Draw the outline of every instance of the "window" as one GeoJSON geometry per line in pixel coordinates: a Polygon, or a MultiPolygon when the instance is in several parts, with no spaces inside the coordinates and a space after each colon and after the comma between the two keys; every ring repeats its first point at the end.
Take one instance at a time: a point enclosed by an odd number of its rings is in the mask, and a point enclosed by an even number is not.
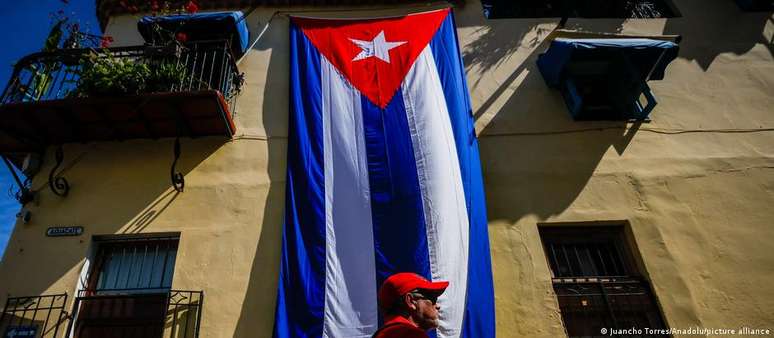
{"type": "Polygon", "coordinates": [[[540,227],[540,233],[548,263],[553,275],[552,281],[564,323],[569,337],[600,337],[605,336],[600,333],[602,328],[615,329],[643,328],[662,329],[666,327],[648,282],[642,278],[634,262],[632,253],[624,239],[622,226],[557,227],[553,226],[540,227]]]}
{"type": "Polygon", "coordinates": [[[178,243],[178,237],[159,237],[155,238],[96,240],[97,252],[87,288],[92,291],[99,293],[126,291],[127,292],[139,292],[170,291],[178,243]]]}
{"type": "Polygon", "coordinates": [[[646,121],[657,103],[646,81],[663,79],[666,68],[678,55],[680,37],[629,38],[566,38],[556,37],[545,52],[538,56],[537,64],[540,72],[549,87],[559,90],[571,116],[576,120],[623,120],[646,121]]]}
{"type": "Polygon", "coordinates": [[[575,120],[645,120],[656,103],[651,91],[646,82],[641,80],[639,74],[635,71],[625,71],[633,69],[622,53],[609,59],[593,59],[571,63],[566,68],[566,81],[560,91],[571,114],[575,120]]]}
{"type": "MultiPolygon", "coordinates": [[[[164,331],[168,310],[173,303],[172,296],[171,285],[178,245],[178,235],[170,236],[155,236],[157,237],[115,236],[94,239],[96,253],[86,283],[86,288],[77,294],[73,315],[76,320],[73,326],[72,336],[80,338],[98,337],[102,338],[127,337],[161,338],[164,331]]],[[[186,328],[189,322],[186,316],[186,328]]]]}
{"type": "Polygon", "coordinates": [[[562,17],[605,18],[667,18],[679,16],[673,5],[667,0],[560,0],[526,0],[522,1],[504,0],[482,0],[484,14],[488,19],[515,18],[562,17]]]}

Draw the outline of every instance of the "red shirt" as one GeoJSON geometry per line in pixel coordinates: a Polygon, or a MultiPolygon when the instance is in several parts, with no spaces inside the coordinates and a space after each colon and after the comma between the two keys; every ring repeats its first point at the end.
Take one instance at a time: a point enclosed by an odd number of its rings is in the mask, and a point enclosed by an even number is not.
{"type": "Polygon", "coordinates": [[[400,316],[392,316],[386,318],[384,325],[374,334],[373,338],[428,338],[427,333],[408,320],[400,316]]]}

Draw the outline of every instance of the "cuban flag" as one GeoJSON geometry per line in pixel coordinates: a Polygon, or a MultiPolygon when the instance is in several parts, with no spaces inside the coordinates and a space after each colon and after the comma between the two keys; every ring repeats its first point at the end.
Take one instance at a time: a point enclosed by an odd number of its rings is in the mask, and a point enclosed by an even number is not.
{"type": "Polygon", "coordinates": [[[398,272],[414,272],[432,280],[447,280],[451,284],[440,298],[440,328],[429,333],[435,337],[493,338],[495,329],[493,289],[484,196],[479,153],[452,12],[448,9],[399,17],[362,20],[327,19],[291,17],[290,112],[285,220],[274,337],[370,337],[382,322],[377,303],[377,289],[388,276],[398,272]]]}

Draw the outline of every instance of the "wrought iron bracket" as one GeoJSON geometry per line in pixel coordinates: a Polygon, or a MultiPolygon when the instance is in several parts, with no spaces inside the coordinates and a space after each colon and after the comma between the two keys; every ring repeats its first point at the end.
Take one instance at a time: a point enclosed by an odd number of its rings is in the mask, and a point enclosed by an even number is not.
{"type": "Polygon", "coordinates": [[[55,172],[61,165],[63,161],[64,157],[63,153],[63,149],[60,144],[55,151],[55,157],[56,163],[50,172],[48,177],[49,187],[53,193],[58,196],[63,197],[67,196],[69,189],[69,183],[65,178],[60,176],[60,173],[55,172]]]}
{"type": "Polygon", "coordinates": [[[11,173],[16,183],[19,188],[19,190],[14,193],[14,198],[23,206],[35,199],[34,198],[34,193],[30,189],[31,181],[27,178],[23,183],[20,179],[13,167],[11,163],[4,154],[2,158],[8,169],[11,173]]]}
{"type": "Polygon", "coordinates": [[[185,182],[183,174],[176,171],[176,165],[181,153],[179,137],[175,139],[173,156],[174,154],[174,159],[171,166],[170,173],[173,188],[179,192],[183,192],[184,188],[185,182]]]}

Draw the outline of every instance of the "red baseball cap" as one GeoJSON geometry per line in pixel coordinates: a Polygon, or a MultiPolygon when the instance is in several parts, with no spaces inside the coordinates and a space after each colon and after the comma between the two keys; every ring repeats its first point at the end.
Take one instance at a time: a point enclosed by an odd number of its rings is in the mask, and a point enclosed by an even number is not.
{"type": "Polygon", "coordinates": [[[388,310],[396,302],[398,298],[413,290],[418,289],[422,291],[435,293],[437,295],[442,294],[449,285],[449,281],[444,281],[432,282],[414,273],[403,272],[394,274],[387,278],[379,289],[378,299],[379,303],[383,310],[388,310]]]}

